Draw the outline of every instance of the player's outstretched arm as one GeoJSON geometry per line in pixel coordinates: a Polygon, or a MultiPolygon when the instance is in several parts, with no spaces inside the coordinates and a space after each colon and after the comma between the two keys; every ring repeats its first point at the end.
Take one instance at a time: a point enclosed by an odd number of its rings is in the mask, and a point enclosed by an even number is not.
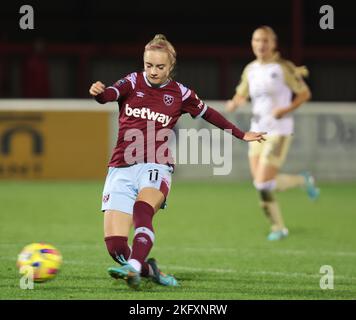
{"type": "Polygon", "coordinates": [[[265,134],[268,134],[265,132],[246,132],[243,138],[243,140],[249,142],[256,141],[261,142],[267,140],[264,137],[265,134]]]}
{"type": "Polygon", "coordinates": [[[117,93],[113,87],[106,88],[105,84],[99,81],[93,83],[90,88],[89,91],[90,95],[94,97],[96,101],[102,104],[109,102],[116,101],[117,99],[117,93]]]}
{"type": "Polygon", "coordinates": [[[242,140],[250,142],[251,141],[258,141],[260,142],[265,140],[263,136],[266,132],[257,132],[259,133],[251,132],[244,132],[237,127],[232,123],[229,121],[218,112],[212,108],[208,107],[206,111],[203,115],[202,118],[212,124],[221,129],[226,130],[231,130],[232,135],[242,140]]]}
{"type": "Polygon", "coordinates": [[[96,96],[104,92],[106,87],[102,82],[98,81],[94,83],[93,83],[90,88],[89,91],[90,95],[95,96],[96,96]]]}

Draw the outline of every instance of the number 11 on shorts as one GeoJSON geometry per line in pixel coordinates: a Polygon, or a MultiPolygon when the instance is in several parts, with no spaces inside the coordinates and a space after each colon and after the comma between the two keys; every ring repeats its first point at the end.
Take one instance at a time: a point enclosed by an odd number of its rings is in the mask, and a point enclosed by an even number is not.
{"type": "Polygon", "coordinates": [[[152,169],[154,170],[150,169],[152,170],[148,170],[149,174],[149,180],[152,181],[157,181],[158,179],[158,169],[152,169]]]}

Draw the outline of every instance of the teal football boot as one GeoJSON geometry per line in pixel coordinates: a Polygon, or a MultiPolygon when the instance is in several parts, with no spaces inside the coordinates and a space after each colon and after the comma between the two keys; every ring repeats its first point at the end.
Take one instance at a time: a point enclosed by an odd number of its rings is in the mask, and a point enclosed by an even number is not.
{"type": "Polygon", "coordinates": [[[303,172],[300,174],[304,177],[306,189],[308,196],[311,200],[315,200],[319,197],[320,193],[320,189],[315,186],[315,180],[313,176],[308,172],[303,172]]]}
{"type": "Polygon", "coordinates": [[[176,279],[171,275],[163,274],[165,273],[161,272],[157,265],[157,263],[155,259],[153,258],[149,258],[147,261],[147,262],[151,267],[153,271],[153,275],[149,277],[155,282],[161,285],[166,286],[179,286],[179,285],[176,279]]]}
{"type": "Polygon", "coordinates": [[[271,232],[268,236],[267,239],[270,241],[276,241],[281,240],[287,237],[289,233],[288,229],[286,228],[284,228],[284,229],[276,231],[271,232]]]}
{"type": "Polygon", "coordinates": [[[122,257],[118,258],[119,261],[122,267],[112,267],[108,268],[108,272],[110,276],[116,279],[123,279],[127,281],[128,286],[134,289],[138,289],[141,281],[140,273],[134,268],[121,256],[122,257]]]}

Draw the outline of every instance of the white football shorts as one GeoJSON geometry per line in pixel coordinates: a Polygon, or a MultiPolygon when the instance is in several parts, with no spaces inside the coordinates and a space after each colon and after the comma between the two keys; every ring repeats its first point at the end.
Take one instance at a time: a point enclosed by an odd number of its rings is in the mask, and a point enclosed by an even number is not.
{"type": "MultiPolygon", "coordinates": [[[[109,167],[104,187],[102,201],[102,211],[109,210],[116,210],[130,214],[133,214],[133,207],[136,200],[137,196],[141,189],[148,187],[155,188],[161,191],[167,199],[171,185],[171,176],[173,172],[173,168],[167,165],[152,163],[140,163],[126,167],[109,167]]],[[[166,206],[166,199],[161,207],[163,210],[166,206]]]]}

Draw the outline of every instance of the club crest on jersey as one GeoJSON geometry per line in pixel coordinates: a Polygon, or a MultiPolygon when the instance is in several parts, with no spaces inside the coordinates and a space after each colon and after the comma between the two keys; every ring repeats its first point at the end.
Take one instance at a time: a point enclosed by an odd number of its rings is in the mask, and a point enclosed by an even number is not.
{"type": "Polygon", "coordinates": [[[109,201],[110,195],[111,194],[104,194],[103,197],[102,201],[103,203],[107,203],[109,201]]]}
{"type": "Polygon", "coordinates": [[[174,97],[170,95],[166,94],[164,94],[163,99],[164,103],[168,106],[171,106],[172,105],[174,101],[174,97]]]}

